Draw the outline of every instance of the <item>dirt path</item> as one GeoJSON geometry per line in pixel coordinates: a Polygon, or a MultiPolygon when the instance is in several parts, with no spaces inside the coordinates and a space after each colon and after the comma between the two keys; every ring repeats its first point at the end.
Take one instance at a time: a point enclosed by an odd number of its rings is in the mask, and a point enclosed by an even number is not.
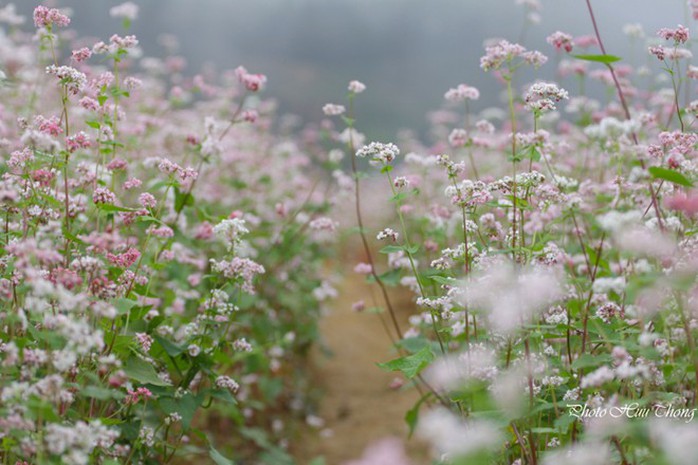
{"type": "MultiPolygon", "coordinates": [[[[300,464],[305,464],[313,458],[322,455],[328,465],[339,465],[344,461],[360,457],[366,445],[378,439],[391,436],[407,439],[407,430],[403,417],[419,398],[415,389],[400,391],[388,387],[396,375],[381,370],[375,364],[393,358],[390,341],[377,315],[355,313],[351,309],[352,303],[370,292],[362,277],[352,273],[345,278],[332,310],[320,323],[323,344],[332,354],[327,355],[317,348],[311,357],[313,377],[324,392],[318,413],[332,433],[330,437],[323,437],[315,431],[304,432],[296,452],[300,464]]],[[[410,303],[397,295],[393,302],[400,311],[401,326],[405,329],[410,303]]],[[[406,443],[411,454],[421,455],[421,447],[413,440],[406,443]]]]}

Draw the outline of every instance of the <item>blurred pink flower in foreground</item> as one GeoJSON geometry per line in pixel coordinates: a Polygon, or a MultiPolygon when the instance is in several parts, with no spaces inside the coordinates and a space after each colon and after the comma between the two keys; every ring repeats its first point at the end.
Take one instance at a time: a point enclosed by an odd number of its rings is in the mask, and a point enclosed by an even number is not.
{"type": "Polygon", "coordinates": [[[405,452],[403,442],[396,438],[384,438],[367,446],[362,457],[358,459],[345,462],[342,465],[410,465],[410,462],[405,452]]]}
{"type": "Polygon", "coordinates": [[[695,216],[698,212],[698,192],[694,191],[691,191],[687,193],[680,192],[666,199],[666,204],[669,209],[680,211],[689,216],[695,216]]]}

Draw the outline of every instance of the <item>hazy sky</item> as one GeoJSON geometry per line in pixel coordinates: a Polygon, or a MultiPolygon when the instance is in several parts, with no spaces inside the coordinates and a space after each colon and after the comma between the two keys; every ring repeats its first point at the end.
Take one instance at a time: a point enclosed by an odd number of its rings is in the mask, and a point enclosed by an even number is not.
{"type": "MultiPolygon", "coordinates": [[[[448,88],[463,82],[479,87],[483,94],[479,107],[496,103],[499,87],[478,66],[484,39],[498,36],[514,41],[521,39],[525,11],[512,0],[135,0],[141,7],[141,14],[131,30],[141,39],[146,54],[156,55],[161,52],[155,37],[163,33],[175,33],[189,64],[188,73],[194,74],[203,63],[214,63],[219,70],[244,64],[250,71],[266,73],[270,79],[265,95],[277,98],[283,111],[300,115],[307,121],[321,119],[321,106],[329,101],[341,103],[348,80],[359,79],[369,86],[359,103],[359,126],[372,137],[390,137],[400,128],[425,129],[427,112],[439,107],[448,88]]],[[[609,53],[629,54],[627,42],[621,31],[623,24],[641,22],[648,35],[654,35],[657,28],[682,23],[692,27],[696,22],[688,19],[684,0],[592,0],[609,53]]],[[[544,38],[558,29],[577,35],[593,33],[584,0],[542,0],[541,23],[529,28],[523,37],[526,47],[539,49],[550,56],[555,54],[544,38]]],[[[122,2],[107,0],[60,0],[52,3],[73,8],[73,24],[80,34],[108,38],[112,33],[121,31],[119,22],[108,17],[108,8],[122,2]]],[[[14,2],[23,13],[30,14],[35,2],[18,0],[14,2]]],[[[541,76],[551,78],[554,66],[551,61],[541,72],[541,76]]]]}

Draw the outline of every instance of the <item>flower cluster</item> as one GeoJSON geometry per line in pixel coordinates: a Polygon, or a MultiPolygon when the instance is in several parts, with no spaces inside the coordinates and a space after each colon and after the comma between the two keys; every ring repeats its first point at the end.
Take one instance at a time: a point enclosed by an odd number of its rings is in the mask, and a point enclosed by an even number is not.
{"type": "Polygon", "coordinates": [[[364,146],[356,152],[356,157],[361,158],[369,158],[373,161],[385,165],[390,164],[398,156],[400,152],[398,148],[395,144],[391,143],[371,142],[370,144],[364,146]]]}

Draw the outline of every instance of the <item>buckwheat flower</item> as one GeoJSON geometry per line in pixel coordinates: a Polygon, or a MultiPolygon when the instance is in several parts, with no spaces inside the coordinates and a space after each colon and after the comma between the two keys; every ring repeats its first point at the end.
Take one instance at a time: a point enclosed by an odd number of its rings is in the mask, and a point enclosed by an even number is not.
{"type": "Polygon", "coordinates": [[[537,69],[548,61],[548,57],[539,51],[533,50],[535,51],[528,51],[523,53],[522,57],[527,64],[533,65],[537,69]]]}
{"type": "Polygon", "coordinates": [[[554,110],[556,109],[555,103],[569,98],[567,91],[558,87],[555,83],[537,82],[530,87],[525,96],[526,106],[530,109],[539,112],[544,112],[554,110]]]}
{"type": "Polygon", "coordinates": [[[242,236],[250,232],[245,225],[246,221],[239,218],[235,218],[231,219],[224,219],[217,225],[213,227],[213,232],[219,239],[225,243],[229,251],[235,246],[233,245],[240,243],[242,236]]]}
{"type": "Polygon", "coordinates": [[[328,116],[335,116],[343,114],[346,110],[344,106],[336,104],[329,103],[325,105],[324,105],[322,109],[324,114],[328,116]]]}
{"type": "Polygon", "coordinates": [[[49,29],[52,25],[61,26],[67,26],[70,22],[70,18],[63,14],[58,9],[52,8],[48,8],[44,6],[39,6],[34,9],[33,16],[34,23],[37,28],[45,27],[49,29]]]}
{"type": "Polygon", "coordinates": [[[399,233],[390,228],[385,228],[385,229],[379,232],[376,236],[377,240],[391,240],[392,242],[396,242],[399,236],[399,233]]]}
{"type": "Polygon", "coordinates": [[[630,23],[632,24],[627,24],[623,26],[622,30],[624,34],[631,38],[638,39],[642,39],[645,37],[645,33],[642,24],[638,23],[630,23]]]}
{"type": "Polygon", "coordinates": [[[418,432],[420,436],[430,443],[438,455],[446,454],[450,457],[457,458],[465,457],[482,451],[494,449],[501,446],[501,434],[499,429],[493,424],[486,420],[477,420],[463,421],[452,413],[443,408],[436,408],[422,415],[418,424],[418,432]]]}
{"type": "Polygon", "coordinates": [[[455,148],[464,146],[470,141],[468,133],[465,129],[460,128],[456,128],[451,131],[448,137],[449,144],[455,148]]]}
{"type": "MultiPolygon", "coordinates": [[[[174,231],[168,226],[163,226],[157,227],[153,225],[149,227],[146,231],[147,234],[157,237],[166,238],[170,238],[174,236],[174,231]]],[[[147,210],[146,213],[147,215],[147,210]]]]}
{"type": "Polygon", "coordinates": [[[10,26],[19,26],[24,24],[26,17],[16,14],[16,8],[14,4],[11,3],[6,6],[0,9],[0,23],[4,23],[10,26]]]}
{"type": "Polygon", "coordinates": [[[485,51],[485,55],[480,58],[480,67],[485,71],[496,70],[500,68],[504,63],[508,62],[521,55],[526,51],[525,47],[518,44],[513,44],[505,40],[502,40],[494,45],[486,47],[485,51]]]}
{"type": "Polygon", "coordinates": [[[246,122],[250,123],[254,123],[258,120],[259,116],[259,114],[257,110],[251,109],[247,109],[242,112],[242,119],[246,122]]]}
{"type": "Polygon", "coordinates": [[[148,192],[144,192],[139,195],[139,202],[143,207],[148,208],[153,208],[156,206],[157,202],[154,196],[148,192]]]}
{"type": "Polygon", "coordinates": [[[449,101],[454,102],[462,102],[468,100],[478,100],[480,96],[480,92],[477,88],[464,84],[460,84],[455,88],[451,88],[444,94],[444,98],[449,101]]]}
{"type": "Polygon", "coordinates": [[[409,186],[410,182],[406,177],[402,176],[398,176],[393,180],[393,184],[395,188],[399,189],[403,189],[409,186]]]}
{"type": "Polygon", "coordinates": [[[143,82],[140,79],[130,76],[125,79],[124,80],[124,85],[127,89],[131,91],[139,89],[143,86],[143,82]]]}
{"type": "Polygon", "coordinates": [[[116,195],[107,188],[105,187],[99,187],[94,190],[92,198],[95,204],[106,204],[113,205],[116,201],[116,195]]]}
{"type": "Polygon", "coordinates": [[[117,266],[125,269],[129,267],[135,263],[139,259],[141,255],[139,251],[132,247],[125,252],[121,254],[116,255],[109,253],[107,254],[107,258],[109,262],[117,266]]]}
{"type": "MultiPolygon", "coordinates": [[[[128,405],[136,404],[142,400],[149,400],[152,396],[152,392],[148,389],[144,387],[139,387],[135,390],[128,390],[126,398],[124,399],[124,403],[128,405]]],[[[150,345],[148,345],[148,350],[144,349],[145,353],[149,351],[150,345]]],[[[152,342],[152,338],[150,338],[149,344],[153,343],[152,342]]],[[[143,333],[137,333],[136,335],[138,338],[138,335],[143,333]]],[[[148,337],[150,336],[144,335],[148,337]]]]}
{"type": "Polygon", "coordinates": [[[328,154],[328,160],[333,163],[339,163],[344,157],[344,153],[342,150],[338,149],[332,149],[328,154]]]}
{"type": "Polygon", "coordinates": [[[261,74],[252,74],[247,71],[243,66],[239,66],[239,67],[235,69],[235,74],[239,82],[244,85],[247,90],[254,92],[258,91],[262,89],[266,83],[267,79],[265,75],[261,74]]]}
{"type": "Polygon", "coordinates": [[[83,131],[79,131],[79,132],[73,135],[66,138],[66,144],[68,151],[72,153],[79,149],[83,149],[91,147],[92,143],[90,140],[88,135],[83,131]]]}
{"type": "Polygon", "coordinates": [[[230,377],[226,376],[220,376],[216,378],[215,383],[216,386],[221,389],[226,389],[232,393],[236,393],[240,387],[238,383],[230,377]]]}
{"type": "Polygon", "coordinates": [[[666,57],[667,51],[663,46],[649,46],[648,50],[650,54],[655,56],[658,60],[663,61],[664,61],[666,57]]]}
{"type": "Polygon", "coordinates": [[[348,88],[349,92],[356,94],[357,94],[361,93],[365,91],[366,87],[363,83],[357,80],[353,80],[349,82],[348,88]]]}
{"type": "Polygon", "coordinates": [[[71,58],[74,61],[79,63],[85,61],[91,57],[92,53],[90,49],[86,47],[76,50],[72,51],[71,58]]]}
{"type": "Polygon", "coordinates": [[[69,66],[59,66],[51,65],[46,68],[46,73],[57,77],[62,85],[65,86],[69,93],[76,95],[87,85],[87,78],[85,74],[69,66]]]}
{"type": "Polygon", "coordinates": [[[360,300],[355,302],[354,302],[351,307],[353,312],[359,313],[362,312],[366,309],[366,305],[364,300],[360,300]]]}
{"type": "Polygon", "coordinates": [[[241,281],[240,284],[243,291],[251,294],[255,293],[253,285],[253,281],[256,275],[266,273],[263,266],[247,258],[234,257],[231,261],[218,261],[214,259],[210,260],[212,271],[220,273],[225,277],[229,279],[236,279],[241,281]]]}
{"type": "Polygon", "coordinates": [[[372,264],[360,262],[355,266],[353,271],[358,274],[367,275],[371,274],[374,268],[370,265],[372,264]]]}
{"type": "Polygon", "coordinates": [[[506,334],[510,334],[537,316],[539,312],[545,310],[563,296],[563,280],[557,269],[546,267],[515,267],[507,261],[503,260],[494,263],[487,269],[463,285],[463,304],[482,310],[494,330],[506,334]],[[493,293],[492,289],[498,289],[497,293],[493,293]]]}
{"type": "Polygon", "coordinates": [[[366,447],[361,458],[344,462],[342,465],[412,465],[405,451],[405,447],[402,441],[396,438],[388,438],[376,441],[366,447]]]}
{"type": "Polygon", "coordinates": [[[666,57],[670,60],[684,60],[692,58],[693,56],[691,51],[685,48],[679,47],[673,47],[665,50],[666,57]]]}
{"type": "Polygon", "coordinates": [[[498,371],[496,364],[496,355],[495,351],[480,344],[473,344],[470,348],[463,352],[442,357],[433,362],[425,371],[424,375],[431,385],[441,390],[453,390],[462,389],[466,383],[472,380],[490,381],[497,375],[498,371]]]}
{"type": "Polygon", "coordinates": [[[173,412],[168,415],[164,420],[165,425],[170,425],[181,422],[182,418],[180,414],[176,412],[173,412]]]}
{"type": "Polygon", "coordinates": [[[681,44],[685,43],[689,40],[690,36],[689,29],[681,25],[678,25],[676,29],[662,28],[657,32],[658,36],[666,40],[673,40],[677,44],[681,44]]]}
{"type": "Polygon", "coordinates": [[[244,338],[238,338],[240,339],[236,339],[233,343],[233,349],[239,352],[252,352],[253,348],[251,344],[244,338]]]}
{"type": "Polygon", "coordinates": [[[606,383],[615,379],[615,374],[614,370],[609,367],[604,365],[592,372],[583,377],[580,384],[580,388],[584,389],[588,387],[598,387],[606,383]]]}
{"type": "Polygon", "coordinates": [[[128,35],[124,37],[115,34],[110,37],[110,45],[108,48],[108,53],[115,53],[121,50],[131,49],[136,47],[139,43],[139,42],[135,35],[128,35]]]}
{"type": "Polygon", "coordinates": [[[572,37],[571,35],[564,33],[560,31],[556,31],[556,32],[547,37],[546,40],[550,45],[554,46],[558,50],[564,49],[567,53],[571,52],[573,48],[572,37]]]}
{"type": "Polygon", "coordinates": [[[201,348],[199,345],[195,344],[190,344],[187,348],[187,350],[188,354],[192,357],[197,357],[201,352],[201,348]]]}
{"type": "Polygon", "coordinates": [[[368,145],[364,146],[356,152],[356,156],[360,158],[370,157],[372,161],[387,165],[393,161],[399,154],[399,150],[397,146],[392,143],[388,143],[386,144],[378,142],[372,142],[368,145]]]}
{"type": "Polygon", "coordinates": [[[87,110],[96,111],[100,108],[99,102],[96,100],[90,97],[82,97],[79,101],[79,105],[83,108],[87,110]]]}
{"type": "Polygon", "coordinates": [[[142,181],[136,178],[132,177],[123,183],[123,187],[125,190],[129,190],[140,187],[142,185],[142,181]]]}
{"type": "Polygon", "coordinates": [[[666,206],[671,210],[679,211],[690,217],[694,217],[698,215],[698,191],[693,190],[686,193],[682,192],[678,192],[666,198],[665,201],[666,206]]]}
{"type": "Polygon", "coordinates": [[[42,115],[38,115],[34,120],[34,124],[37,129],[43,133],[55,136],[63,132],[60,121],[59,117],[53,116],[46,118],[42,115]]]}
{"type": "Polygon", "coordinates": [[[116,18],[120,18],[127,19],[133,21],[137,18],[139,11],[139,6],[129,1],[111,8],[109,11],[110,16],[116,18]]]}
{"type": "Polygon", "coordinates": [[[142,426],[139,432],[138,439],[147,447],[153,447],[155,443],[155,431],[150,427],[146,426],[142,426]]]}
{"type": "Polygon", "coordinates": [[[617,294],[621,295],[625,289],[626,285],[625,277],[620,276],[614,278],[606,277],[598,278],[594,281],[592,289],[595,294],[604,294],[612,291],[617,294]]]}
{"type": "Polygon", "coordinates": [[[542,460],[542,465],[558,465],[562,464],[569,465],[607,465],[613,462],[611,452],[607,444],[598,442],[580,442],[564,449],[545,453],[542,460]]]}

